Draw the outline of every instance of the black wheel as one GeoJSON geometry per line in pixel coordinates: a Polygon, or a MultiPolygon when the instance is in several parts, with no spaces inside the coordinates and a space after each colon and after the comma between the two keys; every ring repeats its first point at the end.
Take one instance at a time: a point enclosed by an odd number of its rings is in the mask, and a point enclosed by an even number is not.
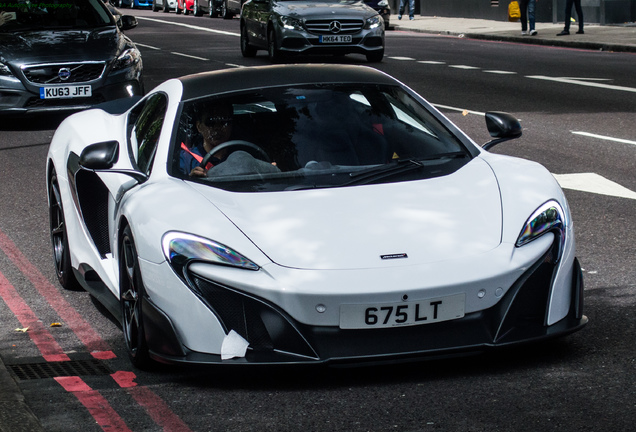
{"type": "Polygon", "coordinates": [[[152,10],[153,12],[157,12],[159,9],[159,8],[156,3],[156,0],[153,0],[152,6],[152,10]]]}
{"type": "Polygon", "coordinates": [[[180,6],[179,1],[177,1],[175,8],[175,13],[178,15],[185,11],[184,10],[185,8],[187,12],[187,9],[184,3],[184,7],[183,10],[180,6]]]}
{"type": "Polygon", "coordinates": [[[366,54],[367,61],[375,63],[383,61],[382,60],[384,55],[384,51],[383,49],[379,51],[376,51],[366,54]]]}
{"type": "Polygon", "coordinates": [[[142,308],[142,301],[144,294],[143,282],[139,266],[138,256],[130,227],[126,227],[123,233],[120,252],[120,297],[124,338],[130,359],[134,366],[141,369],[147,368],[151,363],[144,330],[142,308]]]}
{"type": "Polygon", "coordinates": [[[268,54],[269,58],[272,63],[280,63],[283,59],[283,55],[277,47],[276,36],[273,28],[268,31],[268,54]]]}
{"type": "Polygon", "coordinates": [[[210,0],[208,1],[209,11],[209,16],[212,18],[216,18],[218,17],[218,13],[216,8],[214,4],[214,0],[210,0]]]}
{"type": "Polygon", "coordinates": [[[71,265],[70,253],[66,227],[61,198],[58,181],[54,170],[49,181],[49,209],[50,233],[53,250],[53,256],[58,280],[62,287],[69,290],[81,290],[81,286],[74,275],[71,265]]]}
{"type": "Polygon", "coordinates": [[[221,14],[224,20],[225,19],[232,19],[234,16],[233,12],[232,14],[231,12],[227,6],[227,0],[224,0],[222,4],[221,10],[221,14]]]}
{"type": "Polygon", "coordinates": [[[168,0],[163,0],[163,11],[164,13],[168,13],[170,9],[169,7],[168,0]]]}
{"type": "Polygon", "coordinates": [[[250,45],[249,43],[246,26],[244,25],[241,30],[240,43],[241,52],[244,57],[253,57],[257,54],[257,49],[250,45]]]}
{"type": "Polygon", "coordinates": [[[193,8],[193,12],[194,16],[199,17],[203,16],[203,12],[200,8],[198,4],[198,0],[195,0],[194,3],[193,8]]]}

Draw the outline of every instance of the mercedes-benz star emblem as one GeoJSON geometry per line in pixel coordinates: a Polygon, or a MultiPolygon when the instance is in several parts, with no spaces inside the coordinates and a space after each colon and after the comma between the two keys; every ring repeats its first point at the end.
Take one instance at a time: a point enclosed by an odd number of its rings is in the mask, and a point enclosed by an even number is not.
{"type": "Polygon", "coordinates": [[[338,21],[332,21],[329,26],[329,30],[333,33],[338,33],[341,31],[342,27],[341,23],[338,21]]]}
{"type": "Polygon", "coordinates": [[[59,76],[60,80],[65,81],[69,79],[71,75],[71,72],[69,68],[60,68],[58,72],[58,78],[59,76]]]}

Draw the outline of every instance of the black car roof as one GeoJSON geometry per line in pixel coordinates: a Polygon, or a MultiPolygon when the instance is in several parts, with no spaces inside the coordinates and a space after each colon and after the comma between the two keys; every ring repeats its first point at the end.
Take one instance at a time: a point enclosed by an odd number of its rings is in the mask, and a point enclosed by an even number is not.
{"type": "Polygon", "coordinates": [[[179,78],[183,86],[182,100],[189,100],[215,94],[268,87],[321,83],[355,83],[378,84],[397,84],[396,80],[380,71],[367,66],[345,65],[312,65],[281,65],[227,69],[190,75],[179,78]]]}

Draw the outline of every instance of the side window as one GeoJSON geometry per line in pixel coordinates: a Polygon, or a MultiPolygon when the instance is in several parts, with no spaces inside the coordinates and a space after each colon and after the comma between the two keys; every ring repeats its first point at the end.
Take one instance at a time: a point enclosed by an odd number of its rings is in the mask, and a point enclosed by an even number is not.
{"type": "Polygon", "coordinates": [[[154,156],[156,152],[158,142],[165,117],[167,104],[167,97],[163,94],[159,93],[150,97],[146,101],[131,112],[128,123],[129,125],[129,142],[133,161],[139,170],[145,173],[149,173],[154,156]]]}

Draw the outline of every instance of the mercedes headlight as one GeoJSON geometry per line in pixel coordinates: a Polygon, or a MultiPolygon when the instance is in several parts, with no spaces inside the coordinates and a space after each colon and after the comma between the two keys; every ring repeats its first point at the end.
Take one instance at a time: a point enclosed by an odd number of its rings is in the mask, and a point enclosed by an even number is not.
{"type": "Polygon", "coordinates": [[[259,266],[239,253],[224,245],[204,238],[189,234],[178,232],[168,232],[163,236],[162,243],[163,252],[167,260],[179,276],[184,276],[183,268],[191,262],[201,262],[234,267],[250,270],[259,270],[259,266]]]}
{"type": "Polygon", "coordinates": [[[517,247],[523,246],[548,232],[554,232],[556,237],[559,242],[559,252],[557,256],[558,261],[564,245],[565,233],[567,222],[565,212],[559,203],[552,199],[541,206],[529,217],[520,233],[516,242],[517,247]]]}
{"type": "Polygon", "coordinates": [[[365,28],[368,29],[374,29],[378,27],[383,26],[383,20],[381,16],[380,15],[376,15],[366,20],[365,28]]]}
{"type": "Polygon", "coordinates": [[[137,48],[133,47],[127,49],[119,55],[119,56],[116,60],[113,65],[113,70],[117,70],[126,68],[137,63],[141,60],[141,54],[137,48]]]}
{"type": "Polygon", "coordinates": [[[290,30],[303,30],[303,24],[302,20],[295,18],[287,16],[281,16],[280,19],[281,25],[282,23],[283,28],[290,30]]]}

